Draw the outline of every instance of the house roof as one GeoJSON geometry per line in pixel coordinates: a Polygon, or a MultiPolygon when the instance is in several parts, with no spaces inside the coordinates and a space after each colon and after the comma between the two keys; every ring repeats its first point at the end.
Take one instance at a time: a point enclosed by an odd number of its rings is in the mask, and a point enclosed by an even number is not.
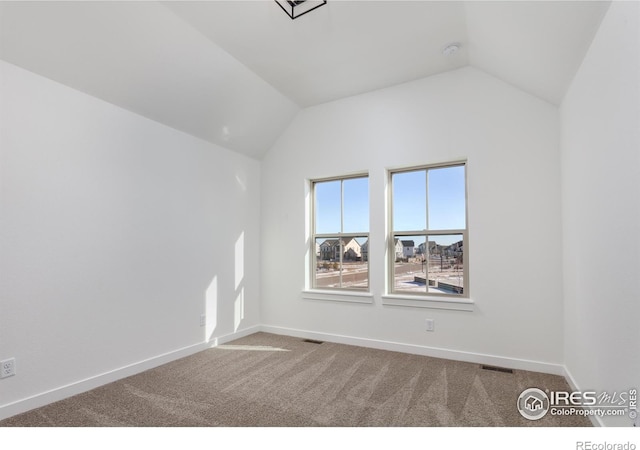
{"type": "Polygon", "coordinates": [[[0,2],[0,58],[6,61],[215,144],[260,159],[302,108],[469,66],[473,66],[546,101],[558,105],[581,62],[610,2],[588,1],[504,2],[362,1],[329,0],[326,5],[293,21],[272,1],[231,1],[185,2],[0,2]],[[442,49],[452,42],[461,44],[457,53],[445,56],[442,49]]]}
{"type": "MultiPolygon", "coordinates": [[[[360,246],[360,245],[355,238],[347,237],[349,238],[343,238],[342,241],[342,246],[346,246],[352,242],[352,241],[356,243],[356,245],[360,246]]],[[[338,245],[338,239],[326,239],[321,245],[327,245],[333,247],[337,245],[338,245]]]]}

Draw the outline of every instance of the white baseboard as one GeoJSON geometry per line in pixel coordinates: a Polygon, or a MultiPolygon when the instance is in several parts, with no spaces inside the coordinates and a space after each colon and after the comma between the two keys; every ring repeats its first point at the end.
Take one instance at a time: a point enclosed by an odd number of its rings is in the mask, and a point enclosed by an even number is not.
{"type": "MultiPolygon", "coordinates": [[[[482,364],[486,364],[520,370],[526,370],[565,376],[573,390],[578,388],[567,369],[562,365],[476,353],[452,350],[373,339],[362,338],[273,326],[259,325],[214,338],[207,342],[196,344],[160,355],[123,367],[4,405],[0,406],[0,420],[61,400],[118,380],[193,354],[260,331],[287,336],[320,340],[337,343],[454,360],[482,364]]],[[[597,418],[591,418],[595,426],[604,426],[597,418]]]]}
{"type": "Polygon", "coordinates": [[[564,376],[566,369],[561,365],[535,361],[468,352],[387,341],[316,332],[273,326],[264,325],[259,328],[265,332],[302,338],[321,340],[336,343],[407,353],[466,362],[491,365],[513,369],[532,371],[564,376]]]}
{"type": "Polygon", "coordinates": [[[213,347],[250,335],[263,330],[261,325],[257,325],[252,327],[241,330],[225,335],[217,337],[213,339],[209,342],[209,347],[213,347]]]}
{"type": "MultiPolygon", "coordinates": [[[[572,391],[581,391],[579,386],[570,372],[566,366],[564,366],[564,376],[568,383],[572,391]]],[[[594,427],[605,427],[605,425],[602,421],[601,417],[594,415],[588,415],[589,419],[594,427]]]]}
{"type": "Polygon", "coordinates": [[[191,345],[113,370],[44,392],[10,403],[0,406],[0,420],[73,396],[101,386],[142,372],[207,349],[223,343],[249,335],[259,331],[261,327],[255,326],[222,336],[214,338],[208,342],[191,345]]]}

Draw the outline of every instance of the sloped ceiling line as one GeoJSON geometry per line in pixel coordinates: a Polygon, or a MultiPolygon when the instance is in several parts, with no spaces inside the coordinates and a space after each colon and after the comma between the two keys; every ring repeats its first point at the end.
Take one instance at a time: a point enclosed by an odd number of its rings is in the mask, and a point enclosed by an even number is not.
{"type": "Polygon", "coordinates": [[[498,2],[380,1],[330,1],[323,7],[292,22],[273,1],[229,1],[131,2],[0,2],[0,56],[3,60],[205,140],[258,159],[264,154],[302,108],[441,73],[470,65],[553,104],[559,105],[595,34],[610,2],[588,1],[502,1],[498,2]],[[462,42],[461,50],[449,58],[441,50],[450,42],[462,42]]]}

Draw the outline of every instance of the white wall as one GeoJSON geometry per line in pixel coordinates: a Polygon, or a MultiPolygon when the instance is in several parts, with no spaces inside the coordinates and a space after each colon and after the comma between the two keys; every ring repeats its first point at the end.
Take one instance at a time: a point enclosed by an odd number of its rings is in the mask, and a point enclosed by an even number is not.
{"type": "Polygon", "coordinates": [[[563,362],[560,182],[559,134],[557,108],[470,67],[425,79],[303,110],[264,158],[262,177],[262,321],[266,326],[422,346],[559,365],[563,362]],[[440,162],[468,158],[470,291],[476,306],[474,313],[381,305],[381,295],[384,291],[385,181],[387,168],[440,162]],[[300,299],[305,283],[306,228],[305,221],[305,179],[345,174],[356,171],[369,171],[371,207],[371,281],[374,305],[300,299]],[[425,332],[425,318],[435,319],[436,332],[425,332]]]}
{"type": "Polygon", "coordinates": [[[15,356],[18,375],[0,381],[0,416],[17,411],[8,407],[15,402],[161,355],[259,324],[259,162],[197,139],[1,61],[0,120],[0,360],[15,356]],[[200,315],[207,312],[209,324],[200,328],[200,315]]]}
{"type": "MultiPolygon", "coordinates": [[[[640,9],[638,2],[613,2],[561,106],[562,191],[564,254],[565,336],[565,361],[569,372],[580,389],[612,392],[640,388],[640,187],[640,27],[639,23],[640,9]]],[[[630,425],[629,418],[604,418],[605,425],[630,425]]]]}

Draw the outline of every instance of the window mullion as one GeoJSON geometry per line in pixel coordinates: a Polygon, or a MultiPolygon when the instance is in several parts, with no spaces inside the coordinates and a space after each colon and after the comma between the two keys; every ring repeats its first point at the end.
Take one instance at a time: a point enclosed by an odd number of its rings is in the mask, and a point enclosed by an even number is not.
{"type": "Polygon", "coordinates": [[[427,295],[429,292],[429,263],[430,259],[429,238],[429,234],[425,234],[425,254],[423,254],[425,273],[425,291],[427,295]]]}
{"type": "Polygon", "coordinates": [[[344,251],[343,246],[343,242],[342,237],[340,237],[339,242],[339,285],[341,289],[343,286],[343,255],[344,251]]]}
{"type": "Polygon", "coordinates": [[[339,252],[339,287],[342,288],[343,286],[343,251],[344,253],[343,244],[343,239],[342,234],[344,231],[344,178],[340,182],[340,230],[338,242],[339,252]]]}
{"type": "MultiPolygon", "coordinates": [[[[427,168],[425,171],[425,219],[426,221],[424,230],[428,233],[429,225],[429,171],[427,168]]],[[[429,294],[429,258],[427,258],[424,265],[425,267],[425,294],[429,294]]],[[[425,233],[425,246],[427,254],[428,256],[429,252],[428,248],[429,246],[429,235],[425,233]]]]}
{"type": "Polygon", "coordinates": [[[369,233],[367,232],[351,232],[347,233],[320,233],[314,236],[317,238],[329,238],[348,237],[346,238],[353,237],[368,237],[369,233]]]}
{"type": "Polygon", "coordinates": [[[344,233],[344,180],[341,180],[340,183],[340,233],[344,233]]]}
{"type": "Polygon", "coordinates": [[[425,170],[425,217],[426,221],[425,225],[424,230],[428,230],[429,228],[429,206],[428,208],[429,202],[429,170],[425,170]]]}

